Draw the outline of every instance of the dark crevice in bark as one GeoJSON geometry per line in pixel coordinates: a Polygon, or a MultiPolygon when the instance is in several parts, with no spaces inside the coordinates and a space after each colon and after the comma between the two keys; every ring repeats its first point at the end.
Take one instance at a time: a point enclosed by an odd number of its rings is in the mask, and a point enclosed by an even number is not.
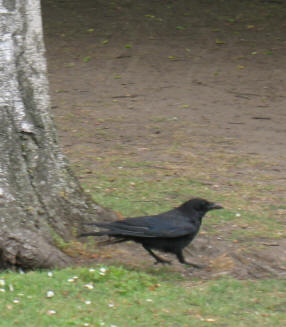
{"type": "MultiPolygon", "coordinates": [[[[35,167],[31,167],[30,161],[34,160],[33,159],[33,153],[31,153],[32,158],[29,158],[28,150],[29,151],[33,152],[37,150],[31,148],[30,142],[32,142],[38,150],[40,146],[34,133],[27,133],[22,131],[20,134],[20,138],[22,143],[22,154],[23,160],[25,163],[25,165],[29,181],[32,189],[37,199],[39,204],[40,204],[38,208],[36,209],[38,215],[41,212],[47,216],[48,221],[51,221],[51,217],[49,215],[49,211],[45,204],[45,203],[42,199],[37,187],[34,183],[34,176],[32,170],[37,168],[35,167]],[[25,148],[26,150],[23,149],[25,148]]],[[[36,228],[39,228],[40,224],[36,219],[34,224],[36,228]]]]}

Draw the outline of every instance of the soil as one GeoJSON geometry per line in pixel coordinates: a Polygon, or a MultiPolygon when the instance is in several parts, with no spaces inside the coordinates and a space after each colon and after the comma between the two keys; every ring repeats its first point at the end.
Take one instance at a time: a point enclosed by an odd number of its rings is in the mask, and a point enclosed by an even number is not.
{"type": "MultiPolygon", "coordinates": [[[[102,0],[68,1],[44,0],[42,4],[53,112],[57,123],[60,140],[65,152],[73,163],[79,161],[78,149],[85,149],[87,157],[92,150],[99,157],[121,150],[135,153],[134,160],[163,162],[176,160],[168,150],[169,146],[179,144],[181,151],[190,151],[199,158],[213,152],[235,154],[261,160],[267,164],[243,170],[233,166],[232,178],[252,182],[253,176],[263,174],[272,183],[280,186],[276,195],[280,200],[286,197],[286,109],[286,44],[285,27],[286,2],[280,1],[223,1],[121,0],[110,2],[102,0]]],[[[241,278],[285,277],[286,245],[285,239],[270,240],[256,239],[256,249],[245,251],[239,245],[201,234],[191,246],[191,258],[196,262],[205,264],[207,268],[190,273],[208,278],[229,274],[241,278]]],[[[113,256],[106,250],[101,250],[100,260],[136,266],[150,267],[153,261],[144,251],[128,244],[116,247],[113,256]]],[[[175,264],[169,269],[187,274],[191,269],[175,264]]],[[[203,161],[209,171],[214,170],[214,162],[203,161]]],[[[217,184],[225,184],[224,176],[216,175],[217,184]]]]}

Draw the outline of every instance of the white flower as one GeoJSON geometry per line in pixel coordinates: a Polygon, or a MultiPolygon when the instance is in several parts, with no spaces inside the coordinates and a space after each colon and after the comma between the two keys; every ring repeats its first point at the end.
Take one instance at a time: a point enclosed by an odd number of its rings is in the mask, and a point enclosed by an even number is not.
{"type": "Polygon", "coordinates": [[[148,298],[147,300],[146,298],[146,302],[153,302],[153,300],[148,298]]]}
{"type": "Polygon", "coordinates": [[[76,280],[80,278],[78,276],[74,276],[73,275],[72,279],[76,280]]]}
{"type": "Polygon", "coordinates": [[[46,296],[47,298],[51,298],[55,295],[53,291],[47,291],[46,296]]]}
{"type": "Polygon", "coordinates": [[[89,272],[95,272],[95,269],[91,268],[90,267],[89,272]]]}
{"type": "Polygon", "coordinates": [[[4,288],[0,288],[0,292],[4,293],[5,292],[6,292],[4,288]]]}
{"type": "Polygon", "coordinates": [[[236,213],[236,217],[240,217],[242,215],[240,213],[236,213]]]}
{"type": "Polygon", "coordinates": [[[84,323],[83,326],[89,326],[89,323],[84,323]]]}
{"type": "Polygon", "coordinates": [[[48,277],[53,277],[53,273],[50,271],[46,274],[48,274],[48,277]]]}
{"type": "Polygon", "coordinates": [[[75,279],[71,278],[66,281],[71,283],[75,281],[73,280],[75,279]]]}
{"type": "Polygon", "coordinates": [[[17,304],[21,301],[18,299],[14,299],[13,302],[15,304],[17,304]]]}
{"type": "Polygon", "coordinates": [[[101,266],[100,271],[101,273],[105,273],[107,270],[106,268],[102,267],[101,266]]]}
{"type": "Polygon", "coordinates": [[[56,314],[56,311],[54,310],[48,310],[47,313],[48,315],[52,315],[56,314]]]}
{"type": "Polygon", "coordinates": [[[14,288],[12,284],[9,284],[9,289],[12,293],[14,290],[14,288]]]}
{"type": "Polygon", "coordinates": [[[113,303],[109,303],[108,305],[110,308],[115,306],[114,305],[113,303]]]}
{"type": "Polygon", "coordinates": [[[86,300],[85,303],[86,304],[88,305],[92,303],[91,302],[90,300],[86,300]]]}
{"type": "Polygon", "coordinates": [[[91,284],[85,284],[84,287],[91,290],[92,289],[95,287],[91,284]]]}
{"type": "Polygon", "coordinates": [[[5,286],[5,280],[1,279],[0,280],[0,286],[5,286]]]}

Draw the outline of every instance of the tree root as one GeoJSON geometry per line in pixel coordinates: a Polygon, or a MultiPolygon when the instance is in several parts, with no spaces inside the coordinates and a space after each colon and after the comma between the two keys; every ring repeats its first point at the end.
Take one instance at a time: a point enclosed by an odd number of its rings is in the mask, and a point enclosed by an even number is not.
{"type": "Polygon", "coordinates": [[[24,269],[45,268],[60,268],[72,264],[72,259],[62,252],[38,233],[28,230],[14,230],[5,235],[0,235],[0,267],[5,268],[20,267],[24,269]]]}

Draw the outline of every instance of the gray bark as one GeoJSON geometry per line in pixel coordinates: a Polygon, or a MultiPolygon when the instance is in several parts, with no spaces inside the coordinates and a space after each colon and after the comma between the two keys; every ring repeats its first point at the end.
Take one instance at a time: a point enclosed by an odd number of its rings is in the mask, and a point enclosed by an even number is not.
{"type": "Polygon", "coordinates": [[[85,220],[96,220],[109,213],[91,201],[84,193],[69,168],[67,163],[58,146],[54,125],[49,110],[50,106],[42,30],[42,25],[40,9],[40,0],[0,0],[0,227],[0,266],[16,265],[28,268],[62,266],[70,263],[70,259],[54,246],[54,234],[58,235],[67,241],[73,237],[73,233],[79,223],[85,220]]]}

